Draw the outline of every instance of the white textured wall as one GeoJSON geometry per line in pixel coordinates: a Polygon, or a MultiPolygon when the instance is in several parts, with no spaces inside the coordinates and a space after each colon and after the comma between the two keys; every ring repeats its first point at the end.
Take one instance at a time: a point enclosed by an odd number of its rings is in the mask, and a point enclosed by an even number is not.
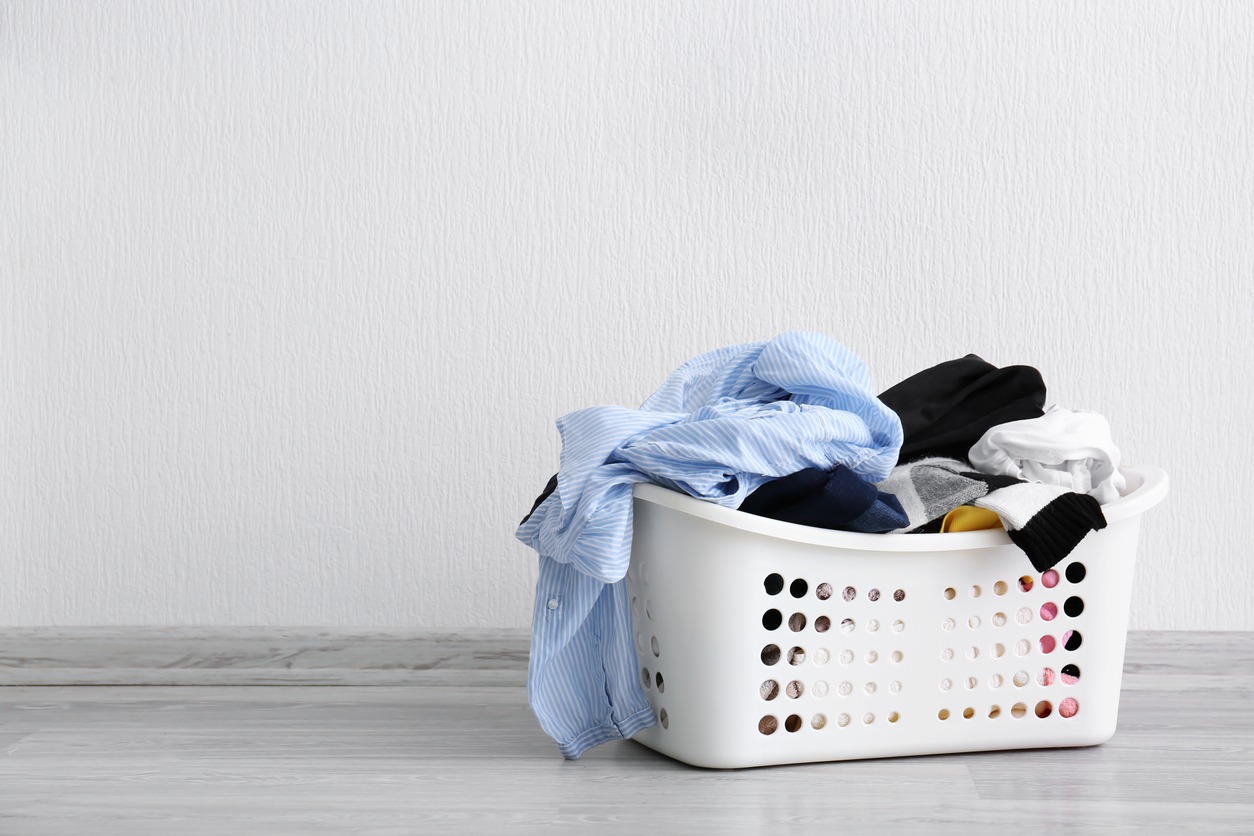
{"type": "Polygon", "coordinates": [[[1038,364],[1059,403],[1107,413],[1130,461],[1163,465],[1175,479],[1171,503],[1148,517],[1133,612],[1136,628],[1254,628],[1254,566],[1248,543],[1254,230],[1254,5],[1233,2],[949,3],[663,2],[643,3],[88,2],[0,0],[0,625],[174,624],[459,627],[528,624],[534,559],[511,532],[557,461],[556,415],[587,404],[637,404],[669,370],[696,352],[801,326],[827,331],[866,356],[880,385],[971,350],[995,362],[1038,364]]]}

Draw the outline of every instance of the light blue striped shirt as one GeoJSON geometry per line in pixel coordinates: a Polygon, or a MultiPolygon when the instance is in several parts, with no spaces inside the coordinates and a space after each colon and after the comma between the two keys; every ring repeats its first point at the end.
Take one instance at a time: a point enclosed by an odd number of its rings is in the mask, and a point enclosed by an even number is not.
{"type": "Polygon", "coordinates": [[[638,411],[619,407],[592,407],[565,415],[556,422],[563,442],[557,488],[518,529],[517,537],[540,554],[540,572],[535,595],[528,687],[530,703],[543,729],[558,742],[561,753],[570,759],[607,740],[628,738],[655,721],[637,675],[631,613],[624,579],[631,556],[632,485],[649,481],[733,508],[765,482],[807,468],[831,469],[842,464],[872,483],[884,479],[895,463],[903,439],[899,417],[874,397],[869,374],[861,359],[828,336],[790,331],[768,342],[727,347],[694,358],[675,371],[638,411]]]}

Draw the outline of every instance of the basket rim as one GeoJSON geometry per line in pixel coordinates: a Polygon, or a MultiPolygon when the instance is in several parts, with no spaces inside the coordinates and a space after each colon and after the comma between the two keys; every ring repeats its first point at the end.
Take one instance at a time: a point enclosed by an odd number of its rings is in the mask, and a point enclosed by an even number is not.
{"type": "MultiPolygon", "coordinates": [[[[650,483],[637,483],[633,489],[634,498],[733,528],[785,541],[855,550],[901,552],[950,551],[1005,547],[1013,544],[1004,530],[991,530],[937,534],[880,534],[829,530],[776,520],[725,507],[650,483]]],[[[1127,480],[1128,491],[1119,498],[1101,507],[1108,524],[1135,518],[1160,502],[1168,493],[1168,476],[1162,469],[1150,466],[1127,466],[1119,468],[1127,480]]]]}

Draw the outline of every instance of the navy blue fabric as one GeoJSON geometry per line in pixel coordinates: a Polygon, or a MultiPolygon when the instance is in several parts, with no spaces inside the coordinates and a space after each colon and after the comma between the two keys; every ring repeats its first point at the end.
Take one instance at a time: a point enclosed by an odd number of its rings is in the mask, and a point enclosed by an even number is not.
{"type": "Polygon", "coordinates": [[[877,533],[892,531],[908,525],[909,520],[897,498],[891,494],[881,492],[845,467],[841,466],[829,471],[809,468],[763,484],[741,504],[740,511],[797,524],[829,529],[877,533]]]}

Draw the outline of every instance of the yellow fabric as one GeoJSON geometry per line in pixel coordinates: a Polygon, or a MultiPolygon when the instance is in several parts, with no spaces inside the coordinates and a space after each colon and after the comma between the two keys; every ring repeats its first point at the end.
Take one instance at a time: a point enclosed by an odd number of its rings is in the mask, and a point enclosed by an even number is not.
{"type": "Polygon", "coordinates": [[[940,529],[941,533],[983,530],[999,528],[1003,527],[999,516],[991,510],[968,505],[964,505],[953,509],[944,516],[940,529]]]}

